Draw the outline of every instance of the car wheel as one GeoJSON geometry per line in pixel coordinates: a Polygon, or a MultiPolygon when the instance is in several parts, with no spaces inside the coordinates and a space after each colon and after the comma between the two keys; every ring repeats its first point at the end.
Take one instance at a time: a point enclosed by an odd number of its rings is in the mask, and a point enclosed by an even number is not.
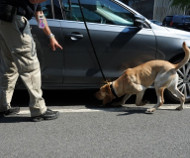
{"type": "MultiPolygon", "coordinates": [[[[177,88],[178,86],[179,91],[183,93],[185,96],[185,100],[186,104],[188,102],[190,102],[190,61],[183,66],[183,67],[178,70],[177,71],[178,76],[179,76],[178,84],[177,88]]],[[[174,102],[179,101],[179,99],[168,91],[166,91],[167,98],[174,102]]]]}

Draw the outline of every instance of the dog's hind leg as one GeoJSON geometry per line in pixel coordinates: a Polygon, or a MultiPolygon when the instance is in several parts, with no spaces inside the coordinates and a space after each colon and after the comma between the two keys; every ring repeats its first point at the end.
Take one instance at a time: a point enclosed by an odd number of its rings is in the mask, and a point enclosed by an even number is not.
{"type": "Polygon", "coordinates": [[[175,109],[178,110],[182,110],[184,105],[185,100],[185,96],[177,89],[177,86],[173,87],[175,86],[170,86],[168,89],[171,93],[178,97],[180,101],[180,106],[175,109]]]}
{"type": "Polygon", "coordinates": [[[159,88],[155,88],[156,90],[157,100],[157,104],[152,108],[147,109],[147,112],[151,112],[151,113],[155,111],[157,108],[158,110],[158,106],[159,108],[162,104],[163,106],[164,100],[164,93],[165,87],[161,87],[159,88]]]}
{"type": "Polygon", "coordinates": [[[171,77],[170,79],[171,74],[172,76],[174,72],[172,71],[166,72],[162,72],[161,70],[157,76],[154,82],[155,89],[156,91],[157,99],[157,103],[153,108],[147,109],[147,112],[154,112],[157,108],[158,110],[158,107],[162,106],[164,102],[164,93],[165,87],[166,89],[169,85],[172,79],[171,77]]]}
{"type": "Polygon", "coordinates": [[[174,78],[171,82],[169,86],[168,85],[168,90],[174,95],[178,97],[180,101],[180,106],[175,109],[178,110],[182,110],[183,109],[184,101],[185,103],[185,98],[184,94],[183,94],[179,91],[177,87],[178,83],[178,79],[179,79],[178,75],[176,74],[174,78]]]}

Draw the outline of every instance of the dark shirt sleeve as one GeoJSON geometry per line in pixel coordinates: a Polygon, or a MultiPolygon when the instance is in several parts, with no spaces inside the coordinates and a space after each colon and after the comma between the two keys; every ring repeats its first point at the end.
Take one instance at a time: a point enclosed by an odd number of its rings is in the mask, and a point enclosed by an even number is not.
{"type": "Polygon", "coordinates": [[[19,6],[19,3],[15,0],[2,0],[0,1],[4,1],[8,4],[15,6],[19,6]]]}

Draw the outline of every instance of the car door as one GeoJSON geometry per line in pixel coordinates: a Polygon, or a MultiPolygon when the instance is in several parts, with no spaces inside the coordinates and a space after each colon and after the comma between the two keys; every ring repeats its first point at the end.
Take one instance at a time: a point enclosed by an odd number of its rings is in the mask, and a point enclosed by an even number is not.
{"type": "MultiPolygon", "coordinates": [[[[104,73],[108,80],[112,80],[120,75],[126,68],[131,67],[152,59],[155,59],[156,51],[156,44],[155,37],[150,27],[145,27],[141,29],[135,26],[134,15],[135,13],[130,12],[127,8],[117,1],[112,0],[80,0],[83,12],[92,41],[96,51],[97,56],[104,73]]],[[[78,0],[62,0],[62,3],[67,21],[63,21],[61,24],[65,38],[64,43],[65,54],[64,55],[64,83],[70,83],[96,85],[104,82],[92,48],[89,39],[83,20],[78,2],[78,0]]]]}
{"type": "MultiPolygon", "coordinates": [[[[40,61],[41,66],[42,78],[42,84],[43,88],[59,88],[62,86],[63,80],[63,51],[59,49],[55,51],[52,50],[50,46],[50,41],[49,39],[39,27],[38,29],[38,25],[34,17],[30,22],[32,29],[33,36],[35,40],[37,48],[38,57],[40,61]]],[[[51,31],[55,36],[58,42],[62,45],[63,43],[61,32],[61,22],[59,21],[63,20],[63,18],[61,12],[60,13],[61,10],[56,2],[56,4],[52,3],[55,1],[51,0],[48,0],[40,4],[47,19],[47,22],[51,30],[51,31]]]]}
{"type": "Polygon", "coordinates": [[[72,2],[72,4],[70,7],[70,2],[67,0],[62,0],[61,2],[63,10],[63,16],[66,19],[61,21],[61,25],[63,41],[63,47],[64,47],[63,51],[64,75],[64,87],[67,88],[82,88],[95,87],[95,84],[96,86],[98,80],[96,76],[92,75],[91,74],[91,70],[96,70],[98,69],[98,65],[95,57],[94,56],[93,50],[85,26],[83,22],[81,22],[82,19],[78,20],[78,14],[80,14],[80,12],[78,4],[72,2]]]}

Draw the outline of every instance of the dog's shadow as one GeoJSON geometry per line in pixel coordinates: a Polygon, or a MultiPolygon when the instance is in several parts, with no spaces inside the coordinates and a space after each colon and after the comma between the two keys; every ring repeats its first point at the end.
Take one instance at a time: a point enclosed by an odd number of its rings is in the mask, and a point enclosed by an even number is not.
{"type": "Polygon", "coordinates": [[[119,105],[117,106],[113,106],[109,104],[103,106],[102,104],[97,102],[96,104],[86,104],[85,107],[89,109],[96,109],[108,112],[120,112],[123,114],[119,114],[116,116],[123,116],[135,114],[154,114],[152,113],[148,113],[147,110],[149,108],[143,107],[131,107],[119,105]]]}
{"type": "Polygon", "coordinates": [[[154,114],[152,113],[147,112],[147,109],[149,108],[145,108],[133,107],[126,107],[124,111],[123,112],[125,113],[116,115],[119,116],[125,116],[135,114],[147,114],[145,115],[149,114],[147,115],[154,114]]]}

